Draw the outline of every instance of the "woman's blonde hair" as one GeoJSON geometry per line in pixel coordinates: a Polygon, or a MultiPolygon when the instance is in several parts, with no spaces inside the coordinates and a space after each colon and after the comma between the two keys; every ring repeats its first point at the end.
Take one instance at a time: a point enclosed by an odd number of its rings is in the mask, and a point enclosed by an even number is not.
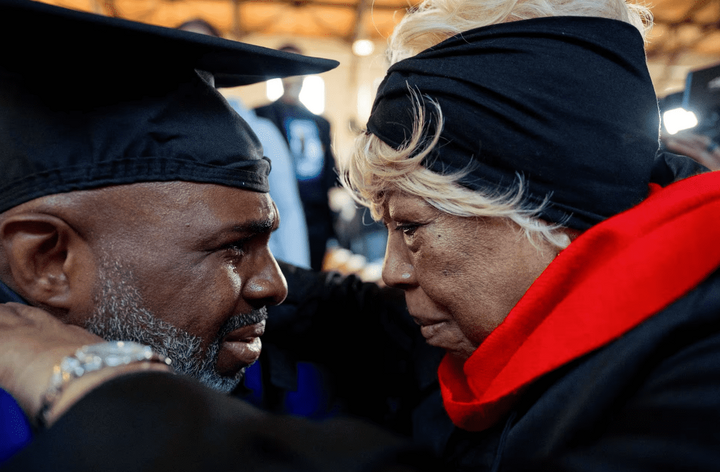
{"type": "MultiPolygon", "coordinates": [[[[369,132],[357,137],[350,161],[340,163],[340,175],[344,185],[359,203],[369,207],[375,220],[382,218],[384,200],[390,192],[397,191],[420,197],[439,210],[461,217],[503,217],[515,222],[534,244],[543,239],[562,249],[570,243],[569,237],[560,224],[549,224],[535,217],[545,204],[529,204],[524,197],[524,180],[518,175],[514,189],[502,194],[491,194],[468,189],[457,183],[471,169],[443,176],[427,169],[421,164],[430,154],[440,137],[441,127],[430,137],[424,126],[428,112],[436,114],[436,123],[442,123],[442,109],[433,101],[434,110],[426,110],[421,99],[413,90],[409,90],[414,106],[414,124],[412,136],[400,149],[394,149],[369,132]]],[[[387,53],[390,64],[415,55],[422,51],[464,31],[492,24],[550,16],[595,16],[625,21],[636,27],[645,38],[652,24],[650,12],[646,7],[623,0],[426,0],[415,9],[407,13],[390,38],[387,53]]]]}
{"type": "Polygon", "coordinates": [[[400,60],[414,55],[451,37],[468,30],[488,25],[544,17],[567,16],[582,16],[608,18],[626,22],[636,27],[645,39],[652,26],[652,15],[646,6],[624,0],[426,0],[403,17],[389,39],[389,46],[386,52],[391,65],[400,60]]]}

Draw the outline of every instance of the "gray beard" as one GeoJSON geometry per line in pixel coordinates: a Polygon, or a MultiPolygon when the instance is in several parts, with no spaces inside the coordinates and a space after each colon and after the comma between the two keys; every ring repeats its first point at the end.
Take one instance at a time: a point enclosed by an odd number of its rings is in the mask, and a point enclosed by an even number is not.
{"type": "Polygon", "coordinates": [[[131,341],[150,346],[156,352],[172,359],[172,366],[176,373],[192,377],[211,389],[225,393],[231,392],[243,379],[245,368],[232,377],[224,377],[218,373],[216,367],[222,339],[231,332],[241,327],[257,323],[266,319],[267,315],[265,307],[248,313],[231,317],[221,328],[217,336],[204,352],[201,347],[202,339],[161,319],[156,318],[153,313],[144,307],[141,295],[134,283],[135,279],[131,271],[125,269],[117,262],[103,260],[99,272],[99,285],[95,290],[95,311],[85,324],[86,329],[108,341],[131,341]]]}

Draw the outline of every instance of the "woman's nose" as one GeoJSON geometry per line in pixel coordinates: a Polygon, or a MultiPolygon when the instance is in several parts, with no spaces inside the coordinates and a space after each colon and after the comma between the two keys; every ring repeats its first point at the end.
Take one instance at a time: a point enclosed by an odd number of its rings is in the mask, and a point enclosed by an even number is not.
{"type": "Polygon", "coordinates": [[[386,285],[397,288],[406,289],[416,284],[414,267],[410,262],[407,256],[407,249],[402,238],[401,234],[396,231],[389,230],[389,234],[383,266],[382,276],[386,285]]]}

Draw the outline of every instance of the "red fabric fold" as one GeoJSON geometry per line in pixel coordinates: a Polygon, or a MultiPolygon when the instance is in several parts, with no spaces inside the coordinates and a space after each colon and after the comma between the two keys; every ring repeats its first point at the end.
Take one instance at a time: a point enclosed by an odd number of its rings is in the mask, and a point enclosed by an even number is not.
{"type": "Polygon", "coordinates": [[[578,238],[554,260],[534,283],[500,326],[496,328],[463,365],[445,355],[438,372],[445,407],[455,425],[465,430],[478,431],[488,428],[508,412],[518,394],[539,377],[616,339],[690,291],[720,266],[720,172],[712,172],[686,179],[664,188],[651,187],[651,195],[639,205],[593,227],[578,238]]]}

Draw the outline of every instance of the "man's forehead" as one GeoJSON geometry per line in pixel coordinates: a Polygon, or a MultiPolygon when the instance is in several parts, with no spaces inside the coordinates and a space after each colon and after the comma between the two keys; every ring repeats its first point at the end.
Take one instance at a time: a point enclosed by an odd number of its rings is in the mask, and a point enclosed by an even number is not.
{"type": "Polygon", "coordinates": [[[179,181],[167,182],[148,182],[115,186],[87,191],[73,192],[55,197],[46,197],[44,207],[50,212],[61,207],[52,208],[56,202],[74,202],[69,206],[71,212],[63,211],[63,215],[73,215],[71,219],[86,227],[91,226],[103,232],[120,230],[122,234],[131,231],[146,235],[156,233],[163,238],[171,239],[192,237],[225,231],[231,232],[240,227],[252,227],[262,232],[264,226],[270,226],[270,232],[277,225],[278,217],[276,208],[268,194],[221,185],[179,181]]]}
{"type": "Polygon", "coordinates": [[[255,215],[275,213],[274,207],[268,193],[250,190],[217,184],[180,181],[170,182],[148,182],[118,186],[123,195],[122,202],[132,205],[138,205],[150,210],[155,209],[174,210],[192,213],[196,211],[204,210],[219,214],[241,212],[255,215]]]}
{"type": "Polygon", "coordinates": [[[199,238],[204,240],[208,238],[239,237],[248,235],[269,233],[276,229],[279,222],[277,210],[269,194],[219,185],[182,182],[172,187],[182,191],[175,195],[165,192],[166,198],[164,211],[154,210],[156,215],[166,221],[156,221],[161,226],[183,233],[182,238],[199,238]]]}

